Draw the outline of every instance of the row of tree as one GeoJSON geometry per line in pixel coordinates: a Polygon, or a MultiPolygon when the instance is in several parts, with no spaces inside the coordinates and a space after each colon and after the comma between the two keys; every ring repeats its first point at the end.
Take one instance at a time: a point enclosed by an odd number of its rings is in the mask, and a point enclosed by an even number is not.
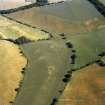
{"type": "Polygon", "coordinates": [[[99,12],[104,16],[105,16],[105,5],[99,0],[87,0],[92,3],[99,12]]]}

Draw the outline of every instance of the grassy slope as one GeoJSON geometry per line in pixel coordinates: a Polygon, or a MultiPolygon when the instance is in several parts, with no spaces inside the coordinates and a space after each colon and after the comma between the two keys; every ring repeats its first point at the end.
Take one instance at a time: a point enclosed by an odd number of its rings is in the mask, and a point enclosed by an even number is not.
{"type": "Polygon", "coordinates": [[[23,75],[21,74],[22,68],[24,68],[27,62],[26,61],[26,60],[20,53],[19,47],[12,43],[7,41],[1,40],[0,41],[0,105],[10,105],[10,103],[9,102],[14,100],[16,95],[16,93],[15,89],[18,88],[19,88],[20,81],[23,79],[23,75]]]}
{"type": "Polygon", "coordinates": [[[47,39],[50,37],[48,33],[43,32],[38,29],[34,29],[24,25],[18,23],[14,21],[8,19],[2,16],[0,16],[0,37],[4,39],[6,39],[10,38],[15,39],[20,37],[23,36],[31,40],[34,40],[47,39]]]}
{"type": "Polygon", "coordinates": [[[92,104],[97,105],[104,105],[105,103],[105,67],[99,67],[98,65],[94,64],[75,72],[74,72],[70,82],[66,88],[57,105],[94,105],[92,104]]]}

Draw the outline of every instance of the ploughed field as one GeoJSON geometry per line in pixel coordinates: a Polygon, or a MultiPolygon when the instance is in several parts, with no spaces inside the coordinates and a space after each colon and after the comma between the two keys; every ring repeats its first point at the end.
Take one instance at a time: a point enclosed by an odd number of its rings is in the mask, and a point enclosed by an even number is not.
{"type": "Polygon", "coordinates": [[[10,84],[4,84],[0,81],[0,91],[5,88],[1,87],[8,87],[2,91],[2,100],[0,105],[4,104],[9,105],[11,104],[16,105],[53,105],[57,104],[58,105],[90,105],[94,103],[94,105],[104,105],[105,101],[104,88],[105,88],[104,81],[105,75],[104,71],[105,67],[105,51],[105,17],[100,14],[92,4],[86,0],[71,0],[73,1],[68,1],[61,3],[54,4],[38,7],[34,7],[8,14],[2,15],[0,17],[0,43],[0,48],[2,52],[0,52],[1,58],[0,64],[3,69],[1,69],[2,74],[1,79],[3,79],[10,84]],[[14,78],[10,77],[9,78],[10,74],[14,76],[14,78]],[[12,79],[19,80],[14,82],[12,79]],[[4,66],[4,62],[9,62],[7,63],[4,66]],[[12,63],[11,59],[15,60],[12,63]],[[16,55],[12,53],[15,51],[16,55]],[[22,58],[24,62],[20,61],[22,58]],[[12,69],[6,69],[10,67],[12,69]],[[12,81],[10,83],[7,81],[12,81]],[[5,72],[2,71],[5,69],[5,72]],[[11,84],[15,84],[12,86],[11,84]],[[8,93],[11,92],[11,94],[8,93]]]}

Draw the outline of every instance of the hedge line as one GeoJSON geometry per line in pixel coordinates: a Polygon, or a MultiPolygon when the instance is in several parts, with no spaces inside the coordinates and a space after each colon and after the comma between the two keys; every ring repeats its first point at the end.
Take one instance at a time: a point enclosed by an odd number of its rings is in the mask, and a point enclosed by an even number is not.
{"type": "Polygon", "coordinates": [[[44,3],[46,4],[42,3],[44,4],[36,3],[35,3],[23,6],[15,8],[4,10],[0,10],[0,14],[7,14],[19,11],[27,9],[34,7],[38,7],[46,5],[56,4],[64,2],[65,1],[59,1],[61,2],[53,3],[44,3]]]}
{"type": "Polygon", "coordinates": [[[104,16],[105,16],[105,5],[98,0],[87,0],[92,3],[99,12],[104,16]]]}
{"type": "Polygon", "coordinates": [[[27,9],[31,8],[35,6],[38,6],[38,4],[34,3],[32,4],[23,6],[16,8],[5,10],[0,10],[0,14],[7,14],[12,13],[18,11],[27,9]]]}

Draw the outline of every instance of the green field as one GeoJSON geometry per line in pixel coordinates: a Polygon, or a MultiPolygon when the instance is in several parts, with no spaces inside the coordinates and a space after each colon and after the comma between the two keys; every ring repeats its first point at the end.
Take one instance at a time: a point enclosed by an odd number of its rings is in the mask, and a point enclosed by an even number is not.
{"type": "Polygon", "coordinates": [[[56,40],[51,40],[49,41],[40,41],[32,43],[21,45],[21,48],[28,60],[28,65],[26,69],[25,75],[22,86],[15,100],[14,105],[50,105],[53,99],[58,97],[61,93],[58,91],[63,91],[64,88],[66,84],[61,80],[63,79],[65,74],[71,69],[70,64],[71,61],[70,61],[69,57],[71,53],[62,41],[56,40]]]}
{"type": "Polygon", "coordinates": [[[88,64],[97,60],[98,58],[99,60],[99,56],[97,56],[103,52],[105,52],[105,28],[103,27],[104,28],[92,30],[91,32],[80,34],[71,35],[67,35],[67,40],[70,41],[73,45],[74,49],[76,50],[76,54],[77,58],[76,59],[74,68],[77,69],[75,68],[79,68],[83,66],[87,66],[85,65],[88,64]]]}

